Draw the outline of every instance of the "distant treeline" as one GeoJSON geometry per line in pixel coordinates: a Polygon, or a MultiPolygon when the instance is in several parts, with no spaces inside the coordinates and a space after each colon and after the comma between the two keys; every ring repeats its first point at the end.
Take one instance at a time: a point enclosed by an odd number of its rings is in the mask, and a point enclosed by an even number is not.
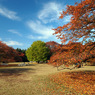
{"type": "MultiPolygon", "coordinates": [[[[83,43],[77,42],[73,42],[63,45],[53,41],[49,41],[51,42],[47,42],[45,43],[43,42],[42,46],[46,47],[45,46],[49,49],[45,49],[45,52],[43,52],[44,53],[46,53],[46,54],[44,54],[45,58],[43,57],[42,57],[42,51],[44,50],[44,48],[42,49],[42,48],[39,44],[39,47],[37,48],[36,49],[37,45],[33,47],[35,48],[32,50],[33,52],[28,52],[31,53],[30,55],[34,54],[34,51],[36,52],[35,55],[36,54],[35,58],[30,58],[32,62],[33,61],[44,61],[42,60],[46,61],[45,60],[47,61],[48,59],[48,63],[57,66],[55,65],[60,65],[64,64],[68,65],[78,63],[82,64],[80,63],[85,62],[89,62],[93,65],[95,65],[95,42],[89,42],[84,45],[81,44],[83,43]],[[41,49],[40,50],[40,52],[37,53],[37,49],[41,49]],[[47,57],[46,59],[46,55],[47,53],[48,55],[47,57]],[[47,52],[46,50],[48,50],[48,53],[47,52]],[[41,52],[41,55],[40,53],[41,52]]],[[[13,48],[8,46],[1,41],[0,42],[0,62],[27,62],[28,60],[26,55],[26,51],[28,50],[18,48],[16,49],[13,48]]],[[[30,57],[29,54],[28,57],[30,57]]],[[[34,57],[33,55],[32,57],[34,57]]]]}

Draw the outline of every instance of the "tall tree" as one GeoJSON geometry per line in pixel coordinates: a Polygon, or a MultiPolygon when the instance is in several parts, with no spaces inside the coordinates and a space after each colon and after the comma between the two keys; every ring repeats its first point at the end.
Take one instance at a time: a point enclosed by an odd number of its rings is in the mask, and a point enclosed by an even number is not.
{"type": "Polygon", "coordinates": [[[67,6],[66,10],[62,12],[60,17],[62,20],[65,16],[70,15],[71,15],[71,17],[70,22],[69,22],[66,24],[62,26],[60,26],[55,29],[54,28],[55,32],[54,34],[56,34],[58,38],[62,40],[63,44],[64,42],[73,41],[77,41],[81,38],[83,38],[83,41],[88,38],[94,38],[95,40],[95,0],[81,0],[81,3],[75,3],[75,5],[67,5],[67,6]]]}
{"type": "Polygon", "coordinates": [[[45,42],[40,41],[36,41],[32,43],[34,44],[30,45],[32,46],[28,48],[26,52],[26,55],[29,61],[34,61],[39,62],[40,61],[44,61],[48,60],[48,59],[50,55],[50,51],[48,47],[47,48],[45,42]]]}
{"type": "Polygon", "coordinates": [[[69,44],[72,43],[77,41],[81,38],[83,39],[82,41],[88,40],[86,39],[88,38],[95,39],[95,0],[81,0],[81,3],[75,3],[75,5],[67,5],[67,6],[66,10],[62,10],[64,11],[62,12],[60,17],[59,18],[63,19],[65,17],[69,15],[71,15],[70,23],[69,21],[68,23],[63,25],[64,26],[60,26],[55,29],[52,29],[56,32],[53,34],[57,35],[58,38],[61,39],[62,43],[66,43],[67,42],[68,44],[63,46],[64,47],[61,47],[60,51],[59,51],[53,55],[50,59],[50,63],[53,63],[58,65],[65,64],[71,64],[79,62],[81,65],[81,62],[85,61],[90,58],[91,60],[91,58],[95,58],[95,47],[94,42],[90,44],[83,46],[80,44],[69,44]],[[69,45],[69,48],[68,46],[69,45]]]}

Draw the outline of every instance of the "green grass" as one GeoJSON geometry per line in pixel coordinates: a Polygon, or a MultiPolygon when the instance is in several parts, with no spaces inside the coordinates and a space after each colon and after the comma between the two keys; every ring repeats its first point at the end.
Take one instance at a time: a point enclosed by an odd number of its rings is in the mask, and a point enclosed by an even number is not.
{"type": "Polygon", "coordinates": [[[66,87],[63,85],[61,85],[61,86],[57,84],[50,81],[49,76],[50,75],[56,73],[66,71],[66,72],[69,70],[65,70],[57,71],[57,69],[49,65],[45,64],[33,64],[30,66],[26,66],[20,67],[14,66],[16,67],[4,67],[0,68],[0,95],[81,95],[77,93],[75,93],[77,92],[72,89],[70,89],[66,87]]]}

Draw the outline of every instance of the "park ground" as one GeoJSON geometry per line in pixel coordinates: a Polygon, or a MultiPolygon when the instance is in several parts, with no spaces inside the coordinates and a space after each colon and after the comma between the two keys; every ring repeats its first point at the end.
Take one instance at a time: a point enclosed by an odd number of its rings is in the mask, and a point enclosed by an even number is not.
{"type": "MultiPolygon", "coordinates": [[[[10,67],[1,67],[0,70],[0,95],[95,95],[93,87],[95,87],[95,66],[83,66],[85,67],[69,70],[71,69],[61,69],[60,67],[58,72],[57,68],[47,64],[32,64],[29,66],[24,66],[20,67],[16,66],[10,67]],[[87,72],[91,72],[92,73],[91,78],[87,80],[91,80],[91,81],[88,85],[86,81],[86,85],[90,87],[87,89],[85,89],[85,92],[80,89],[73,89],[75,88],[73,84],[75,83],[73,81],[68,83],[67,80],[71,81],[70,80],[70,72],[77,72],[78,75],[78,72],[85,72],[90,75],[91,74],[87,72]],[[64,75],[64,77],[58,77],[62,75],[64,75]],[[65,85],[65,81],[69,84],[67,85],[66,83],[65,85]],[[64,80],[63,83],[61,83],[62,81],[60,80],[64,80]],[[87,90],[88,90],[90,91],[87,92],[87,90]],[[72,89],[71,87],[72,85],[72,89]],[[90,83],[90,86],[89,85],[90,83]]],[[[84,85],[84,82],[80,80],[74,84],[78,85],[79,81],[81,84],[83,83],[84,85]]],[[[73,73],[74,76],[77,74],[73,73]]],[[[79,78],[82,79],[82,76],[79,78]]],[[[85,78],[87,78],[86,76],[85,78]]],[[[81,86],[83,85],[79,85],[81,86]]],[[[83,73],[82,74],[83,76],[83,73]]]]}

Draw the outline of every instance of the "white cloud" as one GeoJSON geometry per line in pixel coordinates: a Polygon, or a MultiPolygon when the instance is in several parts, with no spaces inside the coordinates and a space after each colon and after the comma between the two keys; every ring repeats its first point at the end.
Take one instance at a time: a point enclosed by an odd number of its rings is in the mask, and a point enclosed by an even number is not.
{"type": "Polygon", "coordinates": [[[28,38],[31,39],[35,39],[37,38],[32,35],[29,35],[28,38]]]}
{"type": "Polygon", "coordinates": [[[44,25],[39,21],[34,21],[36,22],[32,21],[28,21],[30,22],[27,22],[27,24],[33,32],[41,36],[36,36],[30,35],[29,38],[33,39],[37,39],[35,38],[40,39],[47,39],[52,36],[52,35],[54,31],[51,29],[54,27],[50,26],[49,27],[44,25]]]}
{"type": "Polygon", "coordinates": [[[66,6],[64,6],[61,4],[54,2],[50,2],[44,5],[42,10],[38,13],[38,18],[45,23],[47,23],[53,21],[58,20],[59,16],[60,16],[60,12],[62,12],[62,9],[66,8],[66,6]]]}
{"type": "Polygon", "coordinates": [[[48,39],[48,37],[46,36],[41,35],[43,36],[37,36],[29,35],[28,38],[31,39],[40,39],[38,40],[43,39],[48,39]]]}
{"type": "Polygon", "coordinates": [[[20,17],[18,17],[16,12],[6,9],[8,8],[0,7],[0,14],[10,19],[15,20],[20,20],[20,17]]]}
{"type": "Polygon", "coordinates": [[[10,46],[19,45],[17,46],[22,46],[23,44],[16,41],[6,41],[8,42],[4,41],[3,40],[4,43],[10,46]]]}
{"type": "Polygon", "coordinates": [[[13,29],[9,29],[8,32],[10,32],[14,34],[16,34],[20,36],[22,36],[19,32],[13,29]]]}
{"type": "Polygon", "coordinates": [[[60,39],[58,40],[56,36],[57,35],[51,35],[56,31],[51,30],[55,27],[52,27],[55,25],[57,24],[57,25],[61,23],[63,25],[65,23],[69,22],[71,17],[72,16],[67,16],[61,20],[58,20],[58,19],[60,15],[60,11],[61,13],[63,8],[64,10],[66,7],[66,5],[62,5],[61,3],[52,2],[48,2],[50,3],[44,4],[43,9],[39,11],[38,15],[38,19],[40,20],[33,21],[31,20],[27,22],[28,27],[30,28],[32,33],[28,36],[28,38],[33,39],[41,39],[48,40],[52,40],[56,41],[60,43],[60,39]],[[49,26],[53,23],[52,22],[56,24],[52,24],[54,25],[52,26],[49,26]],[[49,23],[49,25],[46,24],[49,23]]]}

